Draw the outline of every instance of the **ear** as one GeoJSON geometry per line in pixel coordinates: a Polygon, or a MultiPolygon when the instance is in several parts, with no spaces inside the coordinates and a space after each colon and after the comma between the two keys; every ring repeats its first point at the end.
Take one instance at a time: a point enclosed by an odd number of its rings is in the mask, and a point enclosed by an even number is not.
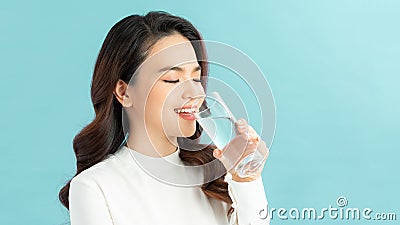
{"type": "Polygon", "coordinates": [[[133,104],[132,99],[133,98],[130,98],[127,92],[127,88],[128,86],[123,80],[119,79],[113,91],[113,93],[117,99],[121,104],[124,107],[132,107],[133,104]]]}

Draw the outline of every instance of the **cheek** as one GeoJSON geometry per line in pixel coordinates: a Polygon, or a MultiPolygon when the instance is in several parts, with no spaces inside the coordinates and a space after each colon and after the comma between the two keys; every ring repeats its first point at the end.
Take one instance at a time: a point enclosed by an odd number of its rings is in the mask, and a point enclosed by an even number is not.
{"type": "Polygon", "coordinates": [[[146,102],[146,112],[155,116],[160,116],[161,111],[163,107],[166,107],[166,102],[169,92],[170,92],[168,88],[164,87],[163,86],[163,85],[156,84],[150,92],[146,102]]]}

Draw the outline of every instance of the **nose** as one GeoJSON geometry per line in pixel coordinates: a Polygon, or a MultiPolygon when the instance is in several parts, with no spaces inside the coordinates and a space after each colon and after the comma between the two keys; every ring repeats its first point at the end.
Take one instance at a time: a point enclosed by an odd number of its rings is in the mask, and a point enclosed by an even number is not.
{"type": "Polygon", "coordinates": [[[182,85],[182,97],[185,101],[186,102],[192,102],[192,103],[197,100],[197,99],[205,96],[205,94],[203,86],[199,83],[196,82],[192,80],[186,80],[182,85]]]}

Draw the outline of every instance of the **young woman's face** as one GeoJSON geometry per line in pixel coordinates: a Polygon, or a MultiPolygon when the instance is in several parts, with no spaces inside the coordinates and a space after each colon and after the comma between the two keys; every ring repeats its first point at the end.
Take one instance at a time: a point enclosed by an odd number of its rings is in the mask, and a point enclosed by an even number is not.
{"type": "MultiPolygon", "coordinates": [[[[145,62],[140,68],[136,78],[137,78],[130,92],[133,97],[133,105],[135,112],[132,116],[139,118],[143,121],[147,132],[150,136],[164,135],[168,138],[181,137],[189,137],[193,135],[196,129],[196,120],[176,111],[180,108],[194,105],[195,101],[194,97],[204,95],[204,90],[200,81],[201,69],[197,61],[194,49],[188,39],[179,34],[174,34],[161,39],[152,47],[148,57],[145,62]]],[[[200,98],[196,105],[197,112],[200,107],[204,99],[200,98]]]]}

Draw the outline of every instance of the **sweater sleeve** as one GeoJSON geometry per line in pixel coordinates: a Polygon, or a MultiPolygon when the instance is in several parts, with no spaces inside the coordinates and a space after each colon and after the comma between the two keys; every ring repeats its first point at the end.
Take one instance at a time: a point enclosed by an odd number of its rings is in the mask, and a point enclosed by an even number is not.
{"type": "Polygon", "coordinates": [[[228,183],[228,191],[231,198],[233,202],[231,206],[235,209],[231,218],[230,224],[241,225],[270,225],[270,218],[268,214],[268,203],[264,189],[264,187],[261,176],[256,180],[249,182],[237,182],[232,179],[232,175],[228,172],[224,180],[228,183]]]}
{"type": "Polygon", "coordinates": [[[113,224],[106,202],[101,190],[99,186],[94,182],[83,180],[79,180],[73,179],[70,184],[69,197],[69,203],[70,219],[71,225],[111,225],[113,224]]]}

